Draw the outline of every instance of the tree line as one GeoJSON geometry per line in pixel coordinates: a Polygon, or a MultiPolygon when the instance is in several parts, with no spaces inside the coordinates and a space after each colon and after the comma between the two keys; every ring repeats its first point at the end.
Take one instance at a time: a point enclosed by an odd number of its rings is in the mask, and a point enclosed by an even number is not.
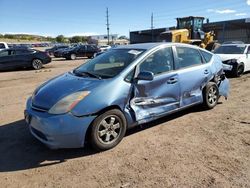
{"type": "Polygon", "coordinates": [[[50,42],[67,43],[78,43],[80,42],[84,43],[88,41],[89,39],[89,37],[84,36],[80,36],[66,37],[63,35],[59,35],[55,37],[48,37],[36,35],[20,34],[0,34],[0,39],[12,39],[19,40],[36,41],[46,41],[50,42]]]}
{"type": "MultiPolygon", "coordinates": [[[[20,34],[0,34],[0,40],[1,38],[6,39],[25,40],[30,41],[46,41],[50,42],[67,43],[84,43],[88,42],[93,43],[93,39],[90,38],[92,37],[84,36],[78,36],[66,37],[63,35],[59,35],[55,37],[46,36],[48,37],[38,35],[20,34]]],[[[121,36],[117,39],[127,39],[127,37],[125,36],[121,36]]]]}

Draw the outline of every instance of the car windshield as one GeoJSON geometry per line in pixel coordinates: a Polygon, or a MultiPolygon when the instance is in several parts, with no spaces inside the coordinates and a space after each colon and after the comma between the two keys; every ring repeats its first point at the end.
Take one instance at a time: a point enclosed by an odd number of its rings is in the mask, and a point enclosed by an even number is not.
{"type": "Polygon", "coordinates": [[[113,49],[99,56],[98,56],[84,64],[74,70],[73,72],[78,75],[81,75],[85,73],[90,73],[95,75],[99,77],[100,78],[110,78],[114,77],[124,70],[129,64],[133,62],[136,58],[142,54],[145,50],[139,49],[113,49]]]}
{"type": "Polygon", "coordinates": [[[246,47],[245,45],[230,45],[226,46],[221,46],[214,50],[214,53],[219,54],[243,54],[246,47]]]}

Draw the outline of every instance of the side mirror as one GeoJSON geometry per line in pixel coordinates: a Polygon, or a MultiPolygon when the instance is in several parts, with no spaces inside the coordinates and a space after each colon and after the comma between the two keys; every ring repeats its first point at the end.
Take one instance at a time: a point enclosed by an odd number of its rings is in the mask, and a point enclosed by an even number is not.
{"type": "Polygon", "coordinates": [[[142,71],[144,72],[140,72],[137,77],[136,79],[139,80],[143,80],[152,81],[154,78],[154,74],[152,72],[146,71],[142,71]]]}

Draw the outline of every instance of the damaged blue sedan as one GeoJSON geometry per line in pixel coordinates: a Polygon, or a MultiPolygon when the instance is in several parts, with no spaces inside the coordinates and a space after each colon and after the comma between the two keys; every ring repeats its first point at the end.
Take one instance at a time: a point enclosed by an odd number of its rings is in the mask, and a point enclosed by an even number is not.
{"type": "Polygon", "coordinates": [[[207,109],[211,109],[215,107],[220,96],[228,97],[229,87],[229,82],[224,75],[222,62],[218,56],[198,47],[185,44],[171,43],[149,43],[145,44],[137,44],[117,47],[93,59],[71,71],[56,77],[46,82],[37,88],[27,102],[25,113],[25,119],[33,136],[52,149],[63,148],[72,148],[83,147],[87,140],[98,150],[106,150],[114,147],[121,141],[125,134],[126,130],[137,125],[151,121],[183,109],[194,105],[203,104],[207,109]]]}

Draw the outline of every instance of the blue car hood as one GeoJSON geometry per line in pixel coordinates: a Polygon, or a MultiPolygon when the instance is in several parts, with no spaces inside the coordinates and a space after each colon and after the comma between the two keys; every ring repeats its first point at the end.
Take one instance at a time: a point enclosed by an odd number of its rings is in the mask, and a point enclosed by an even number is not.
{"type": "Polygon", "coordinates": [[[103,82],[103,80],[99,80],[94,78],[84,77],[80,77],[76,76],[71,73],[66,73],[62,75],[54,78],[42,85],[34,92],[32,99],[32,105],[35,107],[40,108],[45,110],[49,110],[53,105],[61,99],[72,93],[85,90],[90,91],[97,87],[97,86],[103,82]]]}

